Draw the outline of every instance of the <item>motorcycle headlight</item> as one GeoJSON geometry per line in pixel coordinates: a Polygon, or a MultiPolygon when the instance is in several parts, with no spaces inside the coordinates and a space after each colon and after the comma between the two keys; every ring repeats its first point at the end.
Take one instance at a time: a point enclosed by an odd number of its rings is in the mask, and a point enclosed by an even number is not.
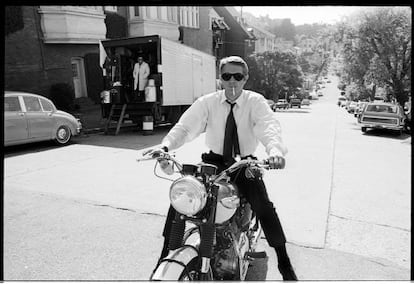
{"type": "Polygon", "coordinates": [[[189,216],[192,216],[201,211],[204,207],[206,203],[207,199],[207,193],[204,185],[193,176],[186,176],[177,180],[171,185],[170,192],[170,201],[175,210],[182,214],[189,216]]]}

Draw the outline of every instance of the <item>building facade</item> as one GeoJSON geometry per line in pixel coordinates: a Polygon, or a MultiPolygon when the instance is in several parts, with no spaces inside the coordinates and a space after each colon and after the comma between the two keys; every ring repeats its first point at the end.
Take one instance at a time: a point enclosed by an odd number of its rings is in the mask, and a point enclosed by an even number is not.
{"type": "Polygon", "coordinates": [[[64,83],[73,87],[76,98],[86,97],[98,103],[100,99],[100,93],[105,86],[99,61],[99,44],[100,40],[153,35],[159,35],[195,48],[209,54],[214,55],[213,42],[213,34],[210,17],[211,7],[179,6],[8,6],[6,10],[5,65],[5,90],[11,90],[33,92],[49,97],[50,87],[55,84],[64,83]]]}
{"type": "Polygon", "coordinates": [[[70,6],[9,6],[6,10],[6,22],[9,16],[21,15],[17,20],[21,23],[20,28],[6,31],[5,44],[5,89],[33,92],[47,96],[51,85],[59,83],[65,83],[73,86],[77,98],[89,96],[94,98],[99,95],[93,91],[94,84],[92,79],[100,72],[99,65],[95,66],[98,42],[105,37],[106,31],[104,10],[103,6],[90,6],[86,7],[70,6]]]}

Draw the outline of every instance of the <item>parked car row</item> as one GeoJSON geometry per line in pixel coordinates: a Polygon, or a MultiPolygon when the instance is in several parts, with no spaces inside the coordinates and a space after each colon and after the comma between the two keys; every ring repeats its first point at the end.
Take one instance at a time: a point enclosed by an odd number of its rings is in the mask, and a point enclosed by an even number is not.
{"type": "Polygon", "coordinates": [[[72,137],[79,134],[82,128],[81,121],[68,113],[58,110],[52,101],[42,96],[34,94],[22,92],[16,92],[6,91],[4,94],[4,146],[8,146],[28,143],[49,140],[53,140],[60,145],[65,145],[69,143],[72,137]]]}
{"type": "Polygon", "coordinates": [[[301,108],[302,105],[310,106],[310,100],[306,98],[305,99],[295,98],[291,98],[289,102],[285,99],[280,99],[275,103],[271,105],[270,105],[273,111],[275,111],[278,109],[287,109],[295,107],[301,108]]]}
{"type": "Polygon", "coordinates": [[[338,106],[343,107],[348,111],[346,112],[353,114],[357,119],[358,124],[361,128],[361,131],[365,133],[370,129],[386,129],[396,131],[401,135],[405,131],[410,131],[410,112],[409,116],[399,104],[377,100],[370,102],[362,101],[356,102],[347,100],[345,96],[342,95],[338,97],[338,106]]]}

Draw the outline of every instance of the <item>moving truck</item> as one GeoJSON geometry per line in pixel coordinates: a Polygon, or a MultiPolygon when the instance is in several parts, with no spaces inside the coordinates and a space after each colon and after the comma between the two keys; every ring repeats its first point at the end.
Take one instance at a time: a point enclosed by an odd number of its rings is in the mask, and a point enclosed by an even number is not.
{"type": "Polygon", "coordinates": [[[153,115],[155,125],[168,122],[175,123],[184,111],[199,97],[212,92],[216,91],[216,57],[180,43],[162,37],[158,35],[106,40],[101,42],[107,57],[104,65],[104,76],[107,88],[112,88],[114,92],[118,91],[118,96],[114,103],[127,104],[130,109],[137,109],[131,114],[133,121],[142,121],[142,116],[153,115]],[[144,61],[148,63],[150,67],[149,85],[154,85],[155,95],[150,101],[140,102],[132,102],[134,94],[133,87],[133,69],[139,55],[143,55],[144,61]]]}

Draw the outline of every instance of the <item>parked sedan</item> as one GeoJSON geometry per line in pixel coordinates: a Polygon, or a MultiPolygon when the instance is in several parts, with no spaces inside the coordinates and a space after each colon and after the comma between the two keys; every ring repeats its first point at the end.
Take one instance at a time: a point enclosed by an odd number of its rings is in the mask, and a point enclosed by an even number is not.
{"type": "Polygon", "coordinates": [[[55,140],[57,144],[64,145],[68,143],[72,137],[79,134],[82,128],[80,121],[70,114],[56,109],[55,105],[48,99],[42,96],[34,94],[22,92],[16,92],[6,91],[4,94],[4,145],[7,146],[47,140],[55,140]]]}
{"type": "Polygon", "coordinates": [[[367,104],[363,110],[358,120],[361,127],[362,132],[366,132],[368,128],[377,129],[384,129],[397,130],[401,135],[405,125],[405,121],[406,117],[404,113],[403,109],[400,105],[391,103],[379,102],[373,102],[367,104]]]}
{"type": "Polygon", "coordinates": [[[342,96],[339,96],[338,99],[338,106],[343,107],[346,105],[347,101],[346,97],[342,96]]]}
{"type": "Polygon", "coordinates": [[[310,100],[308,99],[302,99],[302,100],[301,104],[304,105],[305,105],[309,106],[310,104],[310,100]]]}
{"type": "Polygon", "coordinates": [[[285,99],[280,99],[275,103],[274,108],[274,112],[277,109],[288,109],[290,105],[289,104],[287,100],[285,99]]]}
{"type": "Polygon", "coordinates": [[[361,101],[357,103],[357,107],[356,107],[354,112],[354,116],[357,117],[361,114],[363,109],[368,102],[362,101],[361,101]]]}
{"type": "Polygon", "coordinates": [[[353,101],[352,100],[346,108],[349,114],[350,113],[354,113],[356,108],[357,108],[357,102],[353,101]]]}
{"type": "Polygon", "coordinates": [[[290,101],[290,105],[293,109],[294,106],[298,106],[296,107],[301,108],[301,99],[297,98],[292,98],[290,101]]]}

